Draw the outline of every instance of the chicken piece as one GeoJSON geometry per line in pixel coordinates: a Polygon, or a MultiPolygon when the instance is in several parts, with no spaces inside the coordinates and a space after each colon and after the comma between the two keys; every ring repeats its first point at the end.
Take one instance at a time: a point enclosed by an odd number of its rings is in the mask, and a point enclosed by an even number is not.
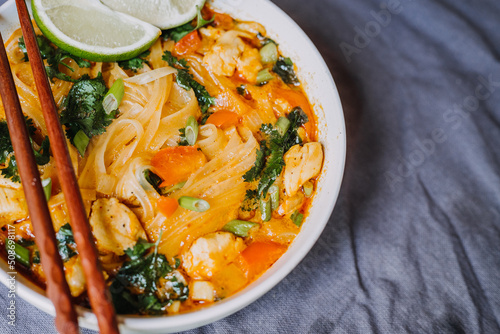
{"type": "Polygon", "coordinates": [[[0,227],[6,224],[12,223],[15,221],[27,218],[28,214],[26,203],[23,191],[19,189],[19,190],[1,187],[0,188],[0,227]]]}
{"type": "Polygon", "coordinates": [[[221,36],[212,47],[205,55],[203,59],[203,63],[208,66],[211,71],[217,75],[232,76],[236,68],[238,60],[245,48],[245,44],[242,39],[237,36],[241,35],[245,36],[245,33],[238,31],[232,30],[224,33],[221,36]]]}
{"type": "Polygon", "coordinates": [[[259,51],[255,48],[250,47],[245,45],[245,50],[241,56],[238,60],[237,65],[237,69],[240,74],[245,77],[245,79],[251,83],[255,84],[256,82],[258,72],[263,68],[262,64],[260,60],[260,56],[259,51]]]}
{"type": "Polygon", "coordinates": [[[310,179],[318,175],[322,167],[323,155],[322,144],[316,142],[305,143],[302,147],[299,145],[295,145],[284,155],[285,165],[283,180],[286,192],[288,196],[292,197],[304,183],[310,179]]]}
{"type": "Polygon", "coordinates": [[[210,279],[218,271],[235,259],[245,247],[243,239],[239,238],[228,232],[214,232],[199,238],[192,244],[188,252],[183,255],[183,267],[190,276],[196,279],[210,279]]]}
{"type": "Polygon", "coordinates": [[[123,255],[125,250],[134,246],[139,238],[147,239],[146,234],[136,215],[125,205],[121,203],[115,198],[106,199],[102,198],[94,202],[92,206],[92,213],[90,219],[90,223],[93,234],[96,240],[97,247],[100,252],[111,252],[117,255],[123,255]]]}
{"type": "Polygon", "coordinates": [[[202,28],[199,29],[202,41],[201,47],[196,51],[202,54],[204,54],[210,50],[210,49],[216,41],[221,35],[223,31],[223,30],[209,26],[202,28]]]}
{"type": "Polygon", "coordinates": [[[292,196],[287,198],[286,200],[282,202],[278,208],[277,213],[282,216],[293,213],[296,210],[300,209],[304,201],[305,197],[303,193],[301,192],[297,192],[292,196]]]}
{"type": "Polygon", "coordinates": [[[85,291],[85,286],[86,282],[81,261],[79,256],[74,256],[64,263],[65,274],[66,280],[70,289],[71,294],[73,297],[77,297],[85,291]]]}

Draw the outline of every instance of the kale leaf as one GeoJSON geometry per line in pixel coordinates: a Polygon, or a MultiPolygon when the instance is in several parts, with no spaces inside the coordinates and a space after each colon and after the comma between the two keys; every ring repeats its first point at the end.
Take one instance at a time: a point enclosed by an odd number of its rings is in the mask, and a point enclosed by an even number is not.
{"type": "Polygon", "coordinates": [[[62,110],[60,116],[61,123],[67,127],[66,134],[71,143],[75,145],[74,139],[76,135],[81,129],[89,139],[106,131],[106,127],[111,124],[116,115],[116,112],[106,113],[103,107],[102,103],[107,90],[101,72],[95,79],[91,79],[86,75],[82,76],[72,87],[62,104],[62,110]]]}
{"type": "Polygon", "coordinates": [[[205,87],[199,83],[194,79],[193,75],[188,72],[188,68],[187,62],[183,59],[179,60],[175,57],[169,51],[165,51],[162,59],[168,62],[170,66],[175,67],[177,70],[176,81],[179,86],[188,91],[191,89],[193,89],[202,113],[205,114],[210,106],[215,105],[215,98],[210,95],[207,91],[205,87]]]}
{"type": "Polygon", "coordinates": [[[132,70],[133,72],[137,72],[138,70],[143,68],[144,64],[147,63],[146,57],[149,56],[150,52],[149,49],[138,56],[134,58],[127,60],[118,62],[118,65],[125,70],[132,70]]]}
{"type": "MultiPolygon", "coordinates": [[[[141,238],[134,247],[125,251],[129,259],[123,263],[116,276],[110,288],[113,300],[117,313],[122,314],[136,313],[147,314],[155,314],[162,313],[165,307],[171,303],[174,299],[179,300],[183,300],[187,299],[188,292],[187,287],[183,287],[175,284],[179,289],[180,294],[177,294],[174,288],[174,295],[169,295],[169,299],[165,300],[157,296],[158,286],[158,281],[164,277],[173,270],[164,255],[158,253],[158,246],[161,239],[161,233],[157,243],[149,243],[141,238]],[[149,250],[153,247],[153,251],[149,250]]],[[[174,283],[174,279],[170,280],[174,283]]]]}
{"type": "MultiPolygon", "coordinates": [[[[48,66],[45,67],[47,74],[51,80],[55,78],[66,81],[73,82],[76,81],[66,74],[60,72],[59,65],[64,66],[73,72],[73,68],[64,62],[65,59],[73,59],[79,67],[89,68],[92,64],[90,62],[79,57],[73,55],[59,48],[53,47],[48,39],[42,35],[37,35],[37,43],[39,47],[42,58],[47,60],[48,66]]],[[[24,60],[28,61],[27,49],[23,37],[19,39],[18,45],[20,49],[24,54],[24,60]]]]}
{"type": "Polygon", "coordinates": [[[197,18],[197,23],[195,27],[189,22],[178,27],[171,29],[165,30],[161,33],[164,40],[170,38],[177,42],[190,33],[214,21],[215,15],[209,20],[204,19],[201,13],[201,9],[202,8],[198,7],[197,18]]]}
{"type": "Polygon", "coordinates": [[[63,261],[63,262],[67,262],[69,259],[78,254],[74,238],[72,229],[69,223],[64,224],[56,234],[56,238],[58,246],[58,251],[63,261]]]}
{"type": "Polygon", "coordinates": [[[300,107],[296,107],[286,116],[290,122],[288,130],[281,136],[279,132],[272,124],[262,124],[260,131],[268,139],[265,141],[261,141],[261,148],[257,152],[256,161],[254,165],[244,176],[245,182],[250,182],[260,179],[256,190],[247,191],[247,200],[257,197],[261,198],[265,198],[269,189],[281,172],[285,164],[283,156],[292,146],[303,143],[297,131],[299,127],[308,122],[307,116],[300,107]]]}
{"type": "Polygon", "coordinates": [[[300,85],[300,83],[296,75],[294,70],[293,63],[290,58],[287,58],[280,56],[278,60],[275,64],[273,68],[273,71],[280,76],[283,81],[287,84],[295,85],[296,86],[300,85]]]}

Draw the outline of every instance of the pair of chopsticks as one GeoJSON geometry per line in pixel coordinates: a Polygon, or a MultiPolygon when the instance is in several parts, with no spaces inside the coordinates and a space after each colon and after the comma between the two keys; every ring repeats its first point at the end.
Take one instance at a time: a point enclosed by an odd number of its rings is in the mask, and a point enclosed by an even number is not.
{"type": "MultiPolygon", "coordinates": [[[[70,221],[87,282],[87,289],[91,306],[97,318],[101,333],[111,334],[119,333],[114,310],[98,260],[98,256],[69,154],[64,134],[59,121],[57,110],[31,21],[25,0],[15,0],[24,38],[40,101],[59,178],[69,212],[70,221]]],[[[0,92],[4,106],[9,130],[30,215],[36,238],[36,242],[41,254],[41,261],[47,280],[47,294],[53,303],[56,311],[55,325],[60,333],[79,333],[77,315],[73,307],[69,288],[65,278],[63,263],[59,255],[53,226],[30,141],[3,41],[0,34],[0,92]]]]}

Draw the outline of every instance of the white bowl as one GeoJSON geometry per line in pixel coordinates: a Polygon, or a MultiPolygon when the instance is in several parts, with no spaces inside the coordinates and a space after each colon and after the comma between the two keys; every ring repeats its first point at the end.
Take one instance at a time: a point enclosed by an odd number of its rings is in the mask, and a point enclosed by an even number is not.
{"type": "MultiPolygon", "coordinates": [[[[121,333],[160,333],[183,331],[210,323],[232,314],[253,302],[271,289],[285,277],[306,255],[319,237],[330,217],[338,195],[343,175],[346,149],[345,128],[343,113],[337,90],[328,68],[315,46],[295,22],[274,4],[267,0],[215,0],[210,2],[214,8],[229,14],[240,20],[247,20],[259,22],[265,26],[269,36],[278,42],[281,51],[296,63],[299,77],[314,109],[318,119],[319,140],[325,148],[325,160],[322,174],[319,179],[317,192],[309,215],[303,225],[301,231],[287,251],[263,276],[238,293],[207,308],[180,315],[155,317],[119,316],[121,333]]],[[[17,276],[17,292],[20,297],[49,314],[54,315],[54,308],[42,289],[21,276],[17,276]]],[[[0,30],[6,40],[19,25],[14,0],[8,0],[0,9],[0,30]]],[[[88,310],[78,306],[79,326],[97,330],[96,317],[88,310]]],[[[0,281],[7,286],[7,268],[5,261],[0,261],[0,281]]]]}

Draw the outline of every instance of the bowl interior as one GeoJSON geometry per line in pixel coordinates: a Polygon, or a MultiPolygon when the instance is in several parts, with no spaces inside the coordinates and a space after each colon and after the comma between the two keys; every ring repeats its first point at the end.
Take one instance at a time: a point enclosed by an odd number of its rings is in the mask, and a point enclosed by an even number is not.
{"type": "MultiPolygon", "coordinates": [[[[243,308],[267,292],[287,275],[304,257],[312,247],[320,235],[329,219],[337,198],[343,174],[346,148],[344,119],[341,104],[335,84],[324,61],[314,45],[296,23],[275,5],[267,0],[246,1],[242,0],[214,0],[209,3],[216,9],[229,14],[240,20],[256,21],[264,25],[270,37],[278,42],[281,52],[291,58],[297,66],[300,79],[318,118],[318,127],[319,141],[324,145],[325,155],[323,171],[319,179],[318,188],[309,215],[303,225],[300,232],[286,253],[260,278],[238,293],[207,308],[181,315],[156,317],[120,316],[119,320],[122,333],[142,333],[175,332],[197,327],[218,320],[243,308]]],[[[42,289],[21,276],[17,276],[17,292],[21,298],[48,313],[53,314],[54,308],[42,289]]],[[[14,0],[8,0],[0,9],[0,31],[6,39],[19,25],[14,0]]],[[[97,329],[96,317],[85,308],[79,308],[80,326],[92,329],[97,329]]],[[[5,261],[0,261],[0,281],[6,285],[9,269],[5,261]]]]}

